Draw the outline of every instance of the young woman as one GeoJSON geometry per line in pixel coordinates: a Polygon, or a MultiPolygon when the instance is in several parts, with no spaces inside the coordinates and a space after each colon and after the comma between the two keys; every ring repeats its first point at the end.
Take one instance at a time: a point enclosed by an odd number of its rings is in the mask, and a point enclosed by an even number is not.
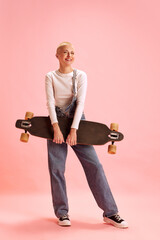
{"type": "Polygon", "coordinates": [[[120,228],[127,228],[129,224],[119,216],[117,207],[106,178],[104,171],[93,146],[77,144],[77,130],[81,119],[85,119],[84,111],[84,107],[87,85],[87,76],[84,71],[72,68],[75,56],[75,51],[73,45],[68,42],[63,42],[57,47],[56,56],[59,61],[59,69],[47,73],[45,77],[45,84],[47,103],[50,118],[53,126],[54,136],[53,141],[47,139],[48,155],[48,160],[51,183],[52,198],[55,215],[57,216],[59,225],[62,226],[70,226],[71,224],[68,213],[68,203],[65,178],[64,176],[68,145],[70,145],[76,154],[84,170],[89,186],[98,205],[103,211],[103,220],[108,223],[120,228]],[[65,142],[61,131],[58,124],[57,116],[60,117],[68,117],[73,119],[69,134],[65,142]]]}

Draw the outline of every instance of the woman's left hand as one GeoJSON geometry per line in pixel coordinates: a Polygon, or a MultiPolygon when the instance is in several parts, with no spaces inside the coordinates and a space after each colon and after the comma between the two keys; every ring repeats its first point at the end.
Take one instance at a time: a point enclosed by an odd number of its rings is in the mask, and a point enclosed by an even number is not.
{"type": "Polygon", "coordinates": [[[76,145],[77,143],[77,129],[73,128],[72,127],[68,136],[67,135],[66,143],[67,143],[72,146],[72,145],[76,145]]]}

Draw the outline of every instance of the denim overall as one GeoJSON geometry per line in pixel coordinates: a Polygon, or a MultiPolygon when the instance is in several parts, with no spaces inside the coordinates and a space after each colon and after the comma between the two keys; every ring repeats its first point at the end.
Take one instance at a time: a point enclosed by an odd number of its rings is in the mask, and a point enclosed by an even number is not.
{"type": "MultiPolygon", "coordinates": [[[[72,91],[73,97],[71,103],[67,106],[68,107],[64,109],[56,106],[56,112],[58,117],[64,117],[73,118],[74,116],[74,115],[76,108],[76,92],[75,81],[77,73],[77,69],[74,69],[73,74],[72,82],[73,86],[72,91]]],[[[83,112],[81,119],[85,119],[84,113],[83,112]]]]}
{"type": "MultiPolygon", "coordinates": [[[[95,150],[92,145],[81,145],[79,144],[71,146],[78,158],[84,170],[87,180],[89,186],[96,201],[98,205],[103,211],[103,215],[108,217],[118,213],[118,209],[112,194],[107,180],[104,172],[103,167],[99,160],[95,150]]],[[[64,141],[61,145],[56,143],[51,140],[47,140],[48,156],[48,164],[50,176],[51,184],[51,189],[53,206],[55,214],[58,218],[62,217],[64,215],[68,215],[69,208],[67,194],[65,176],[64,177],[66,159],[67,157],[68,146],[64,141]]],[[[70,105],[65,109],[60,108],[56,106],[56,112],[58,117],[73,117],[76,107],[76,92],[75,87],[76,69],[74,69],[73,76],[73,97],[70,105]]],[[[83,112],[81,119],[86,119],[83,112]]]]}

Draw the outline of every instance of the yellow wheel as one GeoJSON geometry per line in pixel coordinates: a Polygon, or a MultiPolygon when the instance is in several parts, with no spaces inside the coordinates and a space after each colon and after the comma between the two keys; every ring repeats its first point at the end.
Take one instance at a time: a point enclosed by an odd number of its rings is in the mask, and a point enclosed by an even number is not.
{"type": "Polygon", "coordinates": [[[22,133],[20,139],[20,141],[24,142],[28,142],[29,136],[30,135],[26,133],[22,133]]]}
{"type": "Polygon", "coordinates": [[[117,153],[116,152],[116,145],[109,145],[108,148],[108,153],[113,154],[117,153]]]}
{"type": "Polygon", "coordinates": [[[118,127],[119,127],[117,123],[111,123],[110,128],[112,131],[118,131],[118,127]]]}
{"type": "Polygon", "coordinates": [[[26,112],[25,119],[26,120],[30,119],[35,115],[31,112],[26,112]]]}

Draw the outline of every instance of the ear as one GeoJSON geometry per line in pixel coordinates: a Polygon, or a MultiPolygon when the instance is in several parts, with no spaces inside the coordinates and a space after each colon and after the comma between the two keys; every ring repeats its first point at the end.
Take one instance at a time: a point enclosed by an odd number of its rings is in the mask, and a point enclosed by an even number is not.
{"type": "Polygon", "coordinates": [[[58,57],[57,53],[55,56],[58,58],[58,57]]]}

